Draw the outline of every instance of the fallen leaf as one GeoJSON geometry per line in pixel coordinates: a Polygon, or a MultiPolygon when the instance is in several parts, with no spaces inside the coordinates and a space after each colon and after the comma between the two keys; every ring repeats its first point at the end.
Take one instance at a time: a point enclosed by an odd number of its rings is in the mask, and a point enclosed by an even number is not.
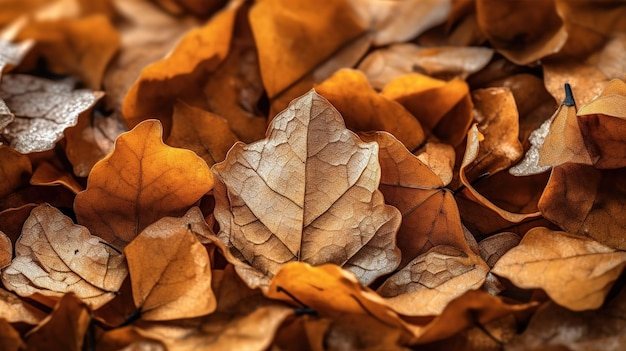
{"type": "Polygon", "coordinates": [[[73,224],[71,220],[54,207],[44,204],[32,210],[22,229],[22,234],[15,245],[16,256],[8,267],[2,271],[2,281],[5,287],[24,297],[29,297],[49,306],[53,306],[57,298],[71,291],[93,308],[98,308],[114,298],[127,273],[124,257],[113,250],[99,238],[91,235],[87,228],[73,224]]]}
{"type": "Polygon", "coordinates": [[[212,0],[208,1],[198,0],[154,0],[158,3],[163,7],[174,14],[180,15],[186,12],[190,12],[198,16],[206,16],[210,14],[222,6],[228,1],[224,0],[212,0]]]}
{"type": "Polygon", "coordinates": [[[28,71],[35,67],[40,59],[45,60],[48,69],[57,74],[69,74],[78,77],[89,88],[98,90],[101,86],[102,78],[108,64],[120,47],[120,39],[119,35],[107,17],[100,14],[77,19],[62,19],[55,21],[33,21],[29,23],[21,30],[16,39],[21,40],[33,40],[35,44],[20,66],[21,70],[28,71]]]}
{"type": "Polygon", "coordinates": [[[427,252],[415,258],[402,269],[390,277],[377,289],[378,293],[386,299],[387,304],[397,312],[403,315],[414,316],[420,316],[439,315],[451,301],[469,290],[476,290],[482,285],[488,272],[489,268],[477,254],[464,252],[455,247],[439,245],[434,247],[427,252]]]}
{"type": "Polygon", "coordinates": [[[42,162],[35,170],[31,178],[30,183],[33,185],[54,186],[59,185],[63,186],[69,190],[76,194],[85,189],[83,187],[70,173],[48,162],[42,162]]]}
{"type": "Polygon", "coordinates": [[[492,272],[510,280],[517,286],[523,288],[540,288],[546,291],[552,300],[562,306],[572,310],[579,311],[600,308],[613,283],[619,276],[626,265],[626,252],[617,251],[585,237],[552,230],[545,228],[535,228],[527,232],[518,246],[508,251],[493,267],[492,272]]]}
{"type": "Polygon", "coordinates": [[[24,301],[14,294],[4,289],[0,289],[0,320],[4,320],[10,323],[24,323],[32,325],[38,324],[47,314],[24,301]]]}
{"type": "Polygon", "coordinates": [[[401,76],[393,80],[382,89],[382,95],[401,104],[419,120],[427,135],[431,133],[441,140],[455,147],[459,145],[463,140],[472,120],[472,104],[469,94],[469,88],[466,82],[456,79],[447,82],[415,73],[401,76]]]}
{"type": "Polygon", "coordinates": [[[495,264],[506,252],[515,247],[520,243],[521,237],[515,233],[509,232],[503,232],[491,236],[484,239],[479,242],[480,255],[489,267],[493,267],[495,264]]]}
{"type": "Polygon", "coordinates": [[[624,169],[612,170],[598,170],[590,166],[574,164],[565,164],[553,168],[550,179],[538,204],[543,216],[570,233],[574,233],[584,235],[611,247],[621,250],[626,250],[626,219],[622,214],[625,204],[626,188],[621,181],[625,174],[624,169]]]}
{"type": "Polygon", "coordinates": [[[210,166],[218,162],[222,162],[226,157],[227,152],[238,139],[231,131],[227,121],[223,118],[210,112],[190,106],[182,102],[178,102],[174,107],[172,119],[172,131],[166,142],[170,146],[192,150],[210,166]]]}
{"type": "Polygon", "coordinates": [[[424,142],[424,133],[418,120],[400,104],[376,93],[370,86],[365,76],[360,71],[347,69],[343,69],[336,72],[329,78],[315,87],[316,92],[326,98],[341,114],[348,128],[354,131],[386,131],[392,134],[410,150],[414,150],[424,142]]]}
{"type": "MultiPolygon", "coordinates": [[[[16,44],[8,41],[0,37],[0,78],[4,71],[16,66],[21,62],[24,57],[32,47],[34,43],[32,40],[25,40],[20,42],[16,44]]],[[[4,127],[1,125],[0,123],[0,127],[4,127]]]]}
{"type": "Polygon", "coordinates": [[[484,324],[477,324],[449,338],[432,343],[421,345],[420,348],[426,351],[447,350],[486,351],[495,351],[502,350],[504,346],[516,335],[519,323],[514,315],[511,314],[484,324]]]}
{"type": "Polygon", "coordinates": [[[479,71],[489,63],[493,54],[493,50],[485,47],[457,47],[453,46],[439,47],[421,47],[411,43],[400,43],[376,50],[368,54],[359,64],[358,69],[363,71],[373,88],[380,90],[394,79],[409,73],[420,73],[437,79],[448,80],[456,78],[465,79],[471,74],[479,71]]]}
{"type": "Polygon", "coordinates": [[[13,256],[13,245],[10,238],[4,233],[0,230],[0,269],[2,269],[10,264],[13,256]]]}
{"type": "Polygon", "coordinates": [[[124,327],[107,331],[98,339],[97,343],[96,350],[100,351],[111,350],[123,350],[152,351],[167,351],[167,349],[163,342],[146,336],[139,329],[132,327],[124,327]]]}
{"type": "Polygon", "coordinates": [[[626,328],[624,316],[626,309],[626,290],[622,289],[620,293],[598,310],[579,312],[569,310],[550,302],[538,309],[533,316],[524,332],[514,337],[507,345],[507,349],[512,351],[557,349],[576,351],[589,350],[597,351],[620,350],[626,341],[626,337],[622,331],[626,328]]]}
{"type": "Polygon", "coordinates": [[[335,263],[355,272],[361,281],[366,284],[396,268],[400,259],[395,243],[395,234],[400,224],[400,213],[393,207],[384,205],[383,195],[377,190],[380,171],[377,156],[378,146],[374,143],[365,143],[345,128],[341,116],[326,99],[312,91],[296,100],[270,123],[267,139],[248,145],[238,143],[230,150],[225,161],[211,167],[216,177],[215,194],[216,205],[214,215],[220,226],[219,237],[233,252],[269,278],[278,271],[282,264],[295,260],[314,264],[335,263]],[[326,182],[326,176],[331,173],[337,176],[332,182],[326,182]]]}
{"type": "Polygon", "coordinates": [[[626,84],[623,80],[615,79],[608,83],[602,93],[596,98],[579,110],[578,115],[581,130],[590,150],[594,156],[594,166],[601,169],[610,168],[620,168],[626,166],[624,149],[626,130],[626,84]]]}
{"type": "Polygon", "coordinates": [[[74,203],[74,207],[79,223],[89,227],[91,231],[110,243],[116,248],[121,249],[150,224],[165,216],[180,216],[206,193],[210,190],[213,184],[211,172],[205,162],[191,151],[173,148],[165,145],[162,140],[162,128],[159,122],[154,120],[148,120],[139,124],[132,130],[119,136],[116,142],[114,151],[94,165],[89,177],[86,190],[78,194],[74,203]],[[101,201],[104,197],[108,201],[101,201]]]}
{"type": "Polygon", "coordinates": [[[383,194],[387,203],[397,208],[402,213],[402,221],[397,236],[397,244],[403,255],[399,267],[403,267],[419,255],[438,245],[447,245],[459,248],[464,252],[469,252],[470,250],[464,235],[460,217],[452,193],[446,189],[440,179],[432,171],[390,134],[383,132],[377,132],[372,134],[365,134],[361,135],[362,140],[370,142],[375,141],[379,146],[379,161],[381,169],[381,177],[379,189],[383,194]]]}
{"type": "Polygon", "coordinates": [[[432,172],[436,174],[441,180],[444,186],[447,186],[453,180],[453,171],[456,155],[454,149],[451,145],[445,143],[434,141],[427,141],[422,148],[419,149],[414,153],[418,159],[428,166],[432,172]]]}
{"type": "Polygon", "coordinates": [[[22,227],[24,223],[30,214],[31,210],[38,206],[35,204],[28,204],[23,206],[7,209],[0,212],[0,230],[8,236],[13,244],[16,243],[21,233],[22,227]]]}
{"type": "Polygon", "coordinates": [[[55,306],[51,314],[43,320],[34,328],[26,334],[26,342],[28,349],[37,350],[53,349],[73,351],[82,351],[86,333],[91,321],[89,306],[73,293],[69,293],[62,296],[55,306]]]}
{"type": "Polygon", "coordinates": [[[0,346],[2,350],[9,351],[17,351],[21,350],[26,349],[26,345],[23,341],[18,331],[13,328],[9,322],[3,319],[0,319],[0,346]]]}
{"type": "Polygon", "coordinates": [[[215,297],[211,289],[211,266],[207,251],[187,225],[187,218],[177,218],[165,217],[147,227],[124,248],[132,285],[133,297],[136,307],[141,310],[141,318],[147,320],[168,320],[198,317],[214,312],[216,305],[215,297]]]}
{"type": "Polygon", "coordinates": [[[32,173],[32,168],[30,160],[24,155],[5,145],[0,145],[0,197],[4,197],[12,193],[22,186],[26,184],[32,173]]]}
{"type": "Polygon", "coordinates": [[[57,82],[32,76],[11,74],[3,76],[0,85],[0,99],[4,100],[11,111],[15,116],[15,120],[2,131],[5,138],[9,140],[11,147],[22,153],[30,153],[51,150],[57,142],[63,138],[63,131],[67,128],[75,125],[80,113],[92,106],[102,97],[103,93],[84,89],[73,90],[74,83],[70,80],[66,80],[57,82]]]}

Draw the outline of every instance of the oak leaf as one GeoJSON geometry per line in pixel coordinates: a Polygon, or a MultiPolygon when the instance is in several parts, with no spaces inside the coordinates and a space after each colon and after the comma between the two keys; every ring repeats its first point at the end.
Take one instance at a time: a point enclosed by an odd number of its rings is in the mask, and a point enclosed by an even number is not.
{"type": "Polygon", "coordinates": [[[415,258],[399,271],[387,279],[377,290],[380,295],[386,298],[386,303],[401,315],[418,316],[439,315],[451,301],[460,296],[467,291],[477,289],[482,285],[489,270],[487,264],[476,254],[464,252],[455,247],[439,245],[434,247],[427,252],[415,258]]]}
{"type": "Polygon", "coordinates": [[[361,142],[356,135],[346,129],[340,115],[325,98],[312,91],[293,102],[270,123],[267,139],[248,145],[239,142],[233,146],[224,162],[214,165],[212,169],[216,177],[215,192],[216,205],[214,215],[220,226],[219,238],[238,256],[268,278],[277,272],[282,264],[292,261],[301,261],[313,264],[335,263],[355,272],[361,281],[366,284],[397,267],[400,259],[395,243],[395,236],[401,221],[401,215],[395,208],[385,205],[382,194],[377,190],[380,177],[377,144],[361,142]],[[328,174],[333,174],[332,182],[327,181],[328,174]]]}
{"type": "Polygon", "coordinates": [[[136,307],[141,309],[141,318],[147,320],[167,320],[198,317],[213,312],[216,306],[215,297],[211,289],[211,266],[208,253],[191,229],[188,218],[177,218],[165,217],[147,227],[124,248],[132,285],[133,297],[136,307]]]}
{"type": "Polygon", "coordinates": [[[212,187],[213,180],[209,169],[205,162],[191,151],[169,147],[162,142],[162,126],[157,120],[148,120],[139,124],[132,130],[119,136],[112,153],[94,165],[89,177],[86,190],[78,194],[74,203],[74,207],[79,223],[88,226],[90,230],[120,250],[150,224],[165,216],[181,216],[212,187]]]}
{"type": "Polygon", "coordinates": [[[63,296],[66,292],[72,292],[92,307],[97,308],[114,298],[127,273],[124,257],[112,249],[98,237],[92,236],[86,228],[75,224],[54,207],[45,204],[34,208],[23,226],[22,234],[15,245],[16,258],[2,271],[2,281],[5,287],[14,291],[20,296],[29,297],[48,305],[54,304],[55,298],[63,296]]]}
{"type": "Polygon", "coordinates": [[[617,251],[590,239],[580,236],[557,231],[553,231],[546,228],[535,228],[527,232],[518,246],[508,251],[493,267],[492,272],[510,280],[518,287],[527,288],[542,288],[556,303],[569,309],[578,311],[591,309],[595,309],[601,306],[613,283],[619,276],[626,265],[626,252],[617,251]]]}
{"type": "Polygon", "coordinates": [[[418,120],[400,104],[376,93],[370,86],[365,76],[359,70],[341,69],[320,84],[315,87],[316,91],[330,102],[341,114],[348,128],[355,131],[386,131],[392,134],[410,150],[414,150],[424,142],[424,133],[418,120]]]}
{"type": "Polygon", "coordinates": [[[15,118],[2,132],[5,138],[9,140],[11,146],[21,153],[28,153],[39,152],[53,149],[56,142],[62,139],[64,130],[76,124],[79,114],[92,106],[103,96],[102,92],[93,91],[85,89],[73,90],[74,83],[70,80],[57,82],[26,75],[4,75],[0,84],[0,99],[4,100],[15,118]]]}

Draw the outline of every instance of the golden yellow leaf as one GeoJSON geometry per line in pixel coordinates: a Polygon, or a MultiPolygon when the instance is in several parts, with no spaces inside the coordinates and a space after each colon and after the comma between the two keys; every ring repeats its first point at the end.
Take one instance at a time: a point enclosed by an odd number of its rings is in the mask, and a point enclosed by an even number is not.
{"type": "Polygon", "coordinates": [[[214,312],[216,305],[215,297],[211,289],[211,266],[207,250],[198,240],[191,228],[190,220],[186,216],[181,218],[165,217],[147,227],[124,248],[132,285],[133,297],[136,307],[141,309],[141,318],[147,320],[168,320],[198,317],[214,312]]]}
{"type": "Polygon", "coordinates": [[[401,217],[397,209],[384,204],[383,196],[377,189],[380,178],[377,144],[363,142],[345,127],[340,115],[325,98],[312,91],[298,99],[272,121],[266,139],[247,145],[235,143],[224,162],[214,165],[212,169],[216,177],[215,193],[216,205],[214,215],[220,226],[219,237],[235,254],[269,279],[286,262],[301,261],[313,264],[335,263],[355,272],[361,281],[366,284],[397,267],[400,259],[395,243],[395,235],[400,224],[401,217]],[[331,181],[326,177],[333,174],[331,181]]]}
{"type": "Polygon", "coordinates": [[[415,258],[402,269],[387,279],[376,291],[385,298],[388,305],[401,315],[418,316],[440,315],[451,301],[460,296],[467,291],[477,289],[482,285],[489,270],[487,264],[476,254],[464,252],[455,247],[439,245],[434,247],[427,252],[415,258]]]}
{"type": "Polygon", "coordinates": [[[518,246],[508,251],[493,267],[492,272],[510,280],[518,287],[527,288],[542,288],[558,304],[572,310],[578,311],[582,310],[595,309],[601,306],[613,283],[619,276],[626,265],[626,252],[617,251],[585,237],[569,234],[565,232],[553,231],[546,228],[534,228],[527,233],[518,246]]]}
{"type": "Polygon", "coordinates": [[[418,120],[400,104],[377,93],[371,88],[365,76],[360,71],[348,69],[341,69],[323,82],[315,87],[316,91],[330,102],[341,114],[348,128],[354,131],[386,131],[392,134],[406,146],[409,150],[413,150],[420,146],[424,140],[424,133],[418,120]]]}
{"type": "Polygon", "coordinates": [[[22,234],[15,245],[16,256],[8,267],[3,270],[2,279],[4,286],[22,296],[27,296],[48,305],[53,305],[56,299],[68,292],[72,292],[96,309],[114,298],[127,273],[124,257],[112,249],[101,239],[90,234],[87,228],[73,224],[71,220],[54,207],[45,204],[34,208],[23,226],[22,234]]]}
{"type": "Polygon", "coordinates": [[[181,216],[197,201],[212,188],[213,182],[211,173],[205,162],[191,151],[169,147],[162,142],[162,125],[156,120],[148,120],[138,125],[132,130],[119,136],[112,152],[94,166],[88,179],[86,190],[76,196],[74,207],[79,223],[89,227],[91,231],[120,250],[146,227],[164,216],[181,216]]]}

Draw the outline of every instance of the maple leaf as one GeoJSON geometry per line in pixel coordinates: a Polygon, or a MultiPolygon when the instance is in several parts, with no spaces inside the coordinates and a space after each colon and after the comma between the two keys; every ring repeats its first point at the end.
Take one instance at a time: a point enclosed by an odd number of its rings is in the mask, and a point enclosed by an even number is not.
{"type": "Polygon", "coordinates": [[[312,91],[290,104],[289,108],[275,118],[270,125],[267,139],[249,145],[235,144],[224,161],[211,167],[216,177],[215,193],[216,203],[214,215],[220,226],[219,236],[236,254],[263,274],[272,277],[284,263],[296,260],[314,264],[335,263],[355,272],[361,281],[367,284],[379,276],[396,268],[400,259],[395,243],[395,234],[400,224],[400,214],[394,207],[384,205],[383,198],[377,188],[380,176],[376,143],[362,143],[356,135],[346,129],[340,115],[325,98],[312,91]],[[325,182],[327,174],[335,174],[332,182],[325,182]]]}

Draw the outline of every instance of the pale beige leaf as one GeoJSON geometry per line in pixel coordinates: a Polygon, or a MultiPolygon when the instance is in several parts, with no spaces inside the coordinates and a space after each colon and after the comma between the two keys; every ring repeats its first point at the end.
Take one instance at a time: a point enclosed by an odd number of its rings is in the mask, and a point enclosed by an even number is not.
{"type": "Polygon", "coordinates": [[[2,77],[2,73],[6,67],[17,66],[21,60],[34,44],[33,40],[27,40],[16,44],[12,43],[0,38],[0,77],[2,77]]]}
{"type": "Polygon", "coordinates": [[[54,300],[68,292],[73,292],[93,308],[98,308],[114,298],[127,274],[124,256],[115,251],[98,237],[92,236],[86,228],[75,224],[58,210],[45,203],[32,210],[23,227],[22,233],[15,246],[16,256],[8,267],[3,270],[2,281],[7,288],[24,297],[30,297],[45,304],[54,305],[54,300]]]}
{"type": "Polygon", "coordinates": [[[601,306],[613,283],[619,276],[626,265],[626,252],[617,251],[585,237],[551,230],[542,227],[531,229],[524,237],[518,246],[507,252],[493,267],[492,272],[510,280],[517,286],[523,288],[542,288],[558,304],[569,309],[578,311],[597,308],[601,306]]]}
{"type": "Polygon", "coordinates": [[[240,143],[234,145],[224,162],[214,165],[212,169],[216,177],[215,193],[216,205],[214,214],[221,228],[218,235],[233,251],[257,270],[269,277],[276,273],[282,264],[292,261],[303,261],[315,265],[335,263],[355,272],[364,285],[396,268],[400,259],[394,236],[400,224],[401,216],[398,210],[384,204],[383,195],[377,190],[380,177],[380,167],[378,163],[378,144],[365,143],[346,128],[340,115],[329,102],[313,90],[291,103],[289,108],[277,116],[270,125],[267,139],[247,145],[240,143]]]}
{"type": "Polygon", "coordinates": [[[45,313],[29,304],[19,297],[12,293],[3,289],[0,289],[0,319],[3,319],[11,323],[24,323],[33,325],[38,323],[45,317],[45,313]]]}

